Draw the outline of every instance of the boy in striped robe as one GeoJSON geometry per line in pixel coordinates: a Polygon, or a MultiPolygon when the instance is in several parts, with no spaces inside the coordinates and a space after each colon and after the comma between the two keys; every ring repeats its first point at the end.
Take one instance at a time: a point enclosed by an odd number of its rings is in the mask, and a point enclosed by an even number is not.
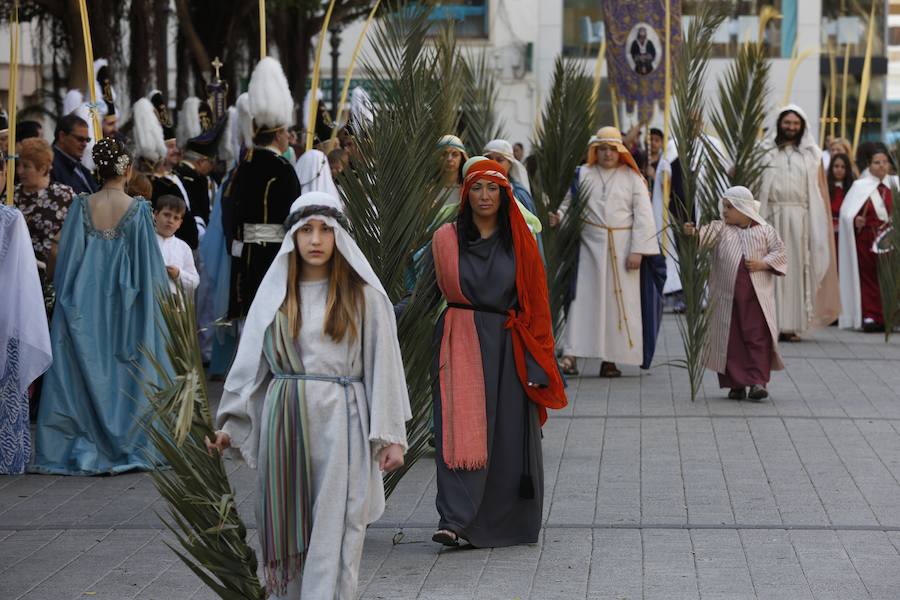
{"type": "MultiPolygon", "coordinates": [[[[778,331],[775,306],[775,277],[786,275],[787,263],[783,243],[776,230],[759,215],[760,204],[746,187],[737,186],[727,189],[720,203],[720,219],[700,228],[701,239],[714,245],[709,290],[712,311],[707,342],[706,367],[718,372],[720,387],[729,389],[728,398],[742,400],[748,396],[755,401],[768,397],[766,387],[772,370],[781,370],[784,366],[778,351],[778,331]]],[[[685,224],[687,233],[695,232],[693,224],[685,224]]]]}

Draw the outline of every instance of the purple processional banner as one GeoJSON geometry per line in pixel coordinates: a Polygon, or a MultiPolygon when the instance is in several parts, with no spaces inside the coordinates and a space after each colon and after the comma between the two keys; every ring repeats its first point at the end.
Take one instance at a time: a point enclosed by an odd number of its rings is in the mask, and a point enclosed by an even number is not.
{"type": "MultiPolygon", "coordinates": [[[[624,101],[629,114],[637,108],[639,121],[646,124],[652,118],[655,104],[664,102],[665,90],[665,40],[666,0],[602,0],[607,45],[606,58],[609,76],[620,100],[624,101]]],[[[680,0],[669,0],[671,15],[671,47],[673,56],[677,55],[682,40],[680,0]]]]}

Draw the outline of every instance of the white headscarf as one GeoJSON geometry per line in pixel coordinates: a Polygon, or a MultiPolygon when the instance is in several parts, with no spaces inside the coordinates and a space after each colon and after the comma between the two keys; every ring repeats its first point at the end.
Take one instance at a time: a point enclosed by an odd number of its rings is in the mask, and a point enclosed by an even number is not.
{"type": "Polygon", "coordinates": [[[719,203],[720,216],[724,221],[724,200],[728,200],[734,208],[757,223],[763,225],[767,224],[760,214],[760,202],[754,199],[751,191],[747,188],[743,186],[734,186],[727,189],[719,203]]]}
{"type": "Polygon", "coordinates": [[[295,164],[295,171],[301,187],[301,194],[312,192],[323,192],[339,198],[339,193],[334,183],[327,157],[323,152],[314,149],[306,152],[299,157],[295,164]]]}
{"type": "Polygon", "coordinates": [[[321,207],[341,211],[340,200],[334,195],[317,191],[301,195],[292,205],[288,222],[292,222],[286,234],[279,251],[264,277],[249,310],[236,356],[224,386],[226,391],[240,394],[243,389],[254,384],[263,347],[265,332],[274,319],[284,300],[286,293],[290,255],[295,251],[294,234],[303,225],[313,219],[322,221],[334,229],[336,249],[365,283],[384,296],[386,302],[391,303],[388,296],[365,256],[347,231],[339,221],[331,216],[313,212],[293,222],[297,215],[310,207],[321,207]]]}
{"type": "Polygon", "coordinates": [[[372,102],[367,91],[362,86],[358,86],[353,89],[351,96],[350,117],[350,122],[353,127],[358,130],[368,126],[374,121],[374,114],[372,102]]]}
{"type": "Polygon", "coordinates": [[[501,139],[496,139],[487,143],[482,154],[495,153],[499,154],[510,161],[511,165],[509,175],[510,179],[525,188],[528,193],[531,194],[530,185],[527,171],[524,165],[515,158],[512,145],[508,141],[501,139]]]}
{"type": "Polygon", "coordinates": [[[812,130],[811,124],[804,110],[796,104],[789,104],[777,110],[774,120],[774,124],[768,131],[766,137],[767,141],[774,145],[778,130],[778,125],[782,116],[787,112],[793,112],[799,116],[804,124],[804,132],[798,144],[798,150],[805,151],[815,149],[820,160],[821,158],[821,150],[818,146],[817,141],[812,130]]]}

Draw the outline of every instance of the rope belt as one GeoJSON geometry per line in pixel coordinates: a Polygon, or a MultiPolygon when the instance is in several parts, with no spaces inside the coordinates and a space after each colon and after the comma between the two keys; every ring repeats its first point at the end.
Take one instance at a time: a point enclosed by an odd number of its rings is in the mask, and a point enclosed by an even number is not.
{"type": "Polygon", "coordinates": [[[614,288],[614,295],[616,300],[618,320],[618,330],[621,332],[624,326],[630,349],[634,347],[626,310],[620,276],[614,233],[616,231],[632,231],[632,226],[615,227],[611,227],[584,219],[584,223],[591,226],[606,230],[608,233],[608,251],[613,272],[614,288]]]}
{"type": "Polygon", "coordinates": [[[255,244],[274,243],[282,243],[285,233],[283,226],[279,224],[256,224],[251,223],[243,225],[243,242],[255,244]]]}

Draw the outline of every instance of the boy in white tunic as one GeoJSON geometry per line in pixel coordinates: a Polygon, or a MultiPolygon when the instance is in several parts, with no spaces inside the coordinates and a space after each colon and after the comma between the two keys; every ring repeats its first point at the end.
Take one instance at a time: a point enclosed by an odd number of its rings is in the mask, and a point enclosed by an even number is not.
{"type": "MultiPolygon", "coordinates": [[[[601,358],[600,377],[617,377],[621,375],[615,363],[639,365],[643,362],[640,268],[643,257],[659,254],[656,226],[646,181],[622,141],[621,133],[615,127],[603,127],[591,140],[587,164],[580,167],[577,184],[588,192],[588,202],[583,214],[584,225],[582,230],[575,297],[570,307],[561,345],[565,355],[560,363],[564,373],[575,374],[575,357],[601,358]]],[[[563,203],[558,214],[551,215],[549,221],[552,228],[564,217],[571,201],[570,196],[563,203]]]]}
{"type": "Polygon", "coordinates": [[[220,402],[215,440],[207,443],[211,449],[238,448],[250,467],[260,466],[257,518],[267,588],[275,599],[355,600],[359,567],[367,525],[381,517],[385,503],[382,472],[401,468],[407,444],[405,421],[412,418],[392,305],[376,275],[347,231],[339,199],[324,192],[309,192],[293,203],[286,225],[287,234],[250,307],[240,344],[220,402]],[[254,392],[270,379],[264,398],[254,392]]]}
{"type": "Polygon", "coordinates": [[[176,292],[176,281],[180,281],[186,294],[193,294],[199,283],[199,275],[195,265],[192,251],[188,244],[174,236],[182,223],[186,210],[186,205],[182,198],[172,195],[163,195],[157,200],[154,210],[154,218],[157,240],[163,259],[169,279],[169,286],[172,293],[176,292]]]}

